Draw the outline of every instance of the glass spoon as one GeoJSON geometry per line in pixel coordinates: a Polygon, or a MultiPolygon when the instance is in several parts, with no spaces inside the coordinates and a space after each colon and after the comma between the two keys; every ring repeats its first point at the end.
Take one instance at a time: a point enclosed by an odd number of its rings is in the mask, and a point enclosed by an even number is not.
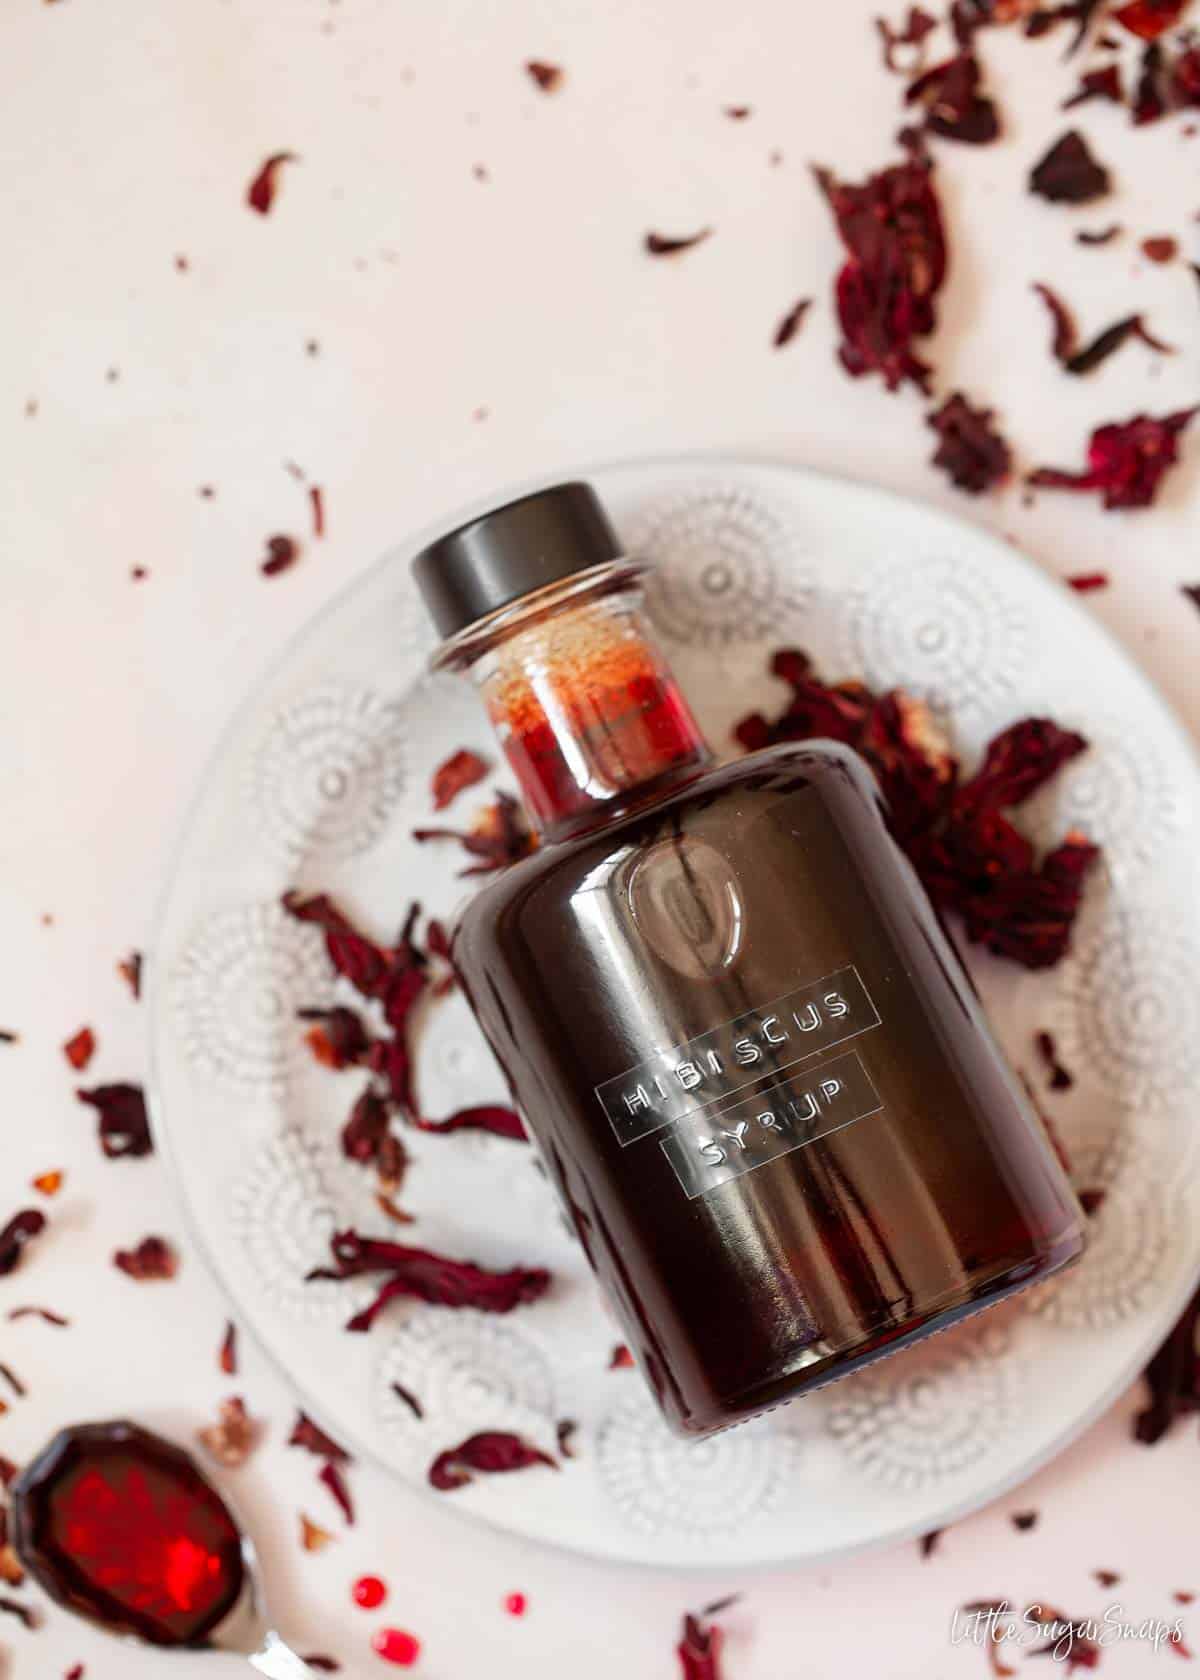
{"type": "Polygon", "coordinates": [[[271,1680],[315,1680],[314,1671],[288,1647],[271,1625],[262,1592],[257,1550],[228,1506],[185,1450],[137,1425],[119,1420],[64,1428],[23,1471],[10,1488],[13,1545],[26,1570],[56,1602],[111,1634],[168,1649],[216,1649],[244,1657],[252,1669],[271,1680]]]}

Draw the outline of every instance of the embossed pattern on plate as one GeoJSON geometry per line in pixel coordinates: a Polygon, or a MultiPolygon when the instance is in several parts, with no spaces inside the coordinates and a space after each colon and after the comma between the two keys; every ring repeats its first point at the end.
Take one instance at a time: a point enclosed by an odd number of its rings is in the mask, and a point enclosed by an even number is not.
{"type": "MultiPolygon", "coordinates": [[[[1200,1078],[1200,899],[1193,837],[1200,829],[1200,781],[1190,747],[1157,695],[1072,596],[995,539],[922,506],[792,468],[687,460],[602,469],[591,475],[633,544],[659,564],[648,595],[687,691],[719,752],[740,712],[777,705],[784,691],[766,672],[767,653],[785,642],[806,647],[826,674],[905,686],[937,706],[968,763],[995,730],[1033,710],[1093,735],[1096,745],[1019,818],[1039,845],[1077,824],[1106,847],[1068,962],[1037,976],[988,960],[972,966],[1011,1059],[1037,1082],[1033,1033],[1051,1027],[1076,1086],[1044,1098],[1094,1204],[1091,1250],[1077,1269],[975,1320],[750,1425],[695,1445],[671,1437],[631,1371],[610,1366],[617,1332],[525,1146],[485,1137],[412,1135],[402,1203],[415,1225],[390,1226],[375,1205],[371,1180],[341,1157],[337,1137],[363,1076],[320,1070],[303,1048],[295,1009],[348,996],[330,972],[319,934],[284,917],[277,898],[289,886],[332,891],[382,937],[392,937],[411,898],[445,915],[462,894],[457,848],[413,845],[409,831],[429,819],[429,776],[447,753],[466,744],[497,755],[469,694],[422,677],[430,642],[399,549],[318,618],[252,699],[215,760],[181,845],[149,975],[153,1117],[196,1236],[247,1325],[334,1434],[420,1488],[436,1452],[482,1427],[514,1428],[553,1452],[560,1420],[577,1425],[558,1474],[480,1479],[452,1497],[481,1520],[564,1547],[645,1563],[728,1567],[822,1557],[939,1526],[945,1515],[993,1497],[1072,1436],[1131,1378],[1173,1319],[1200,1266],[1192,1095],[1200,1078]],[[374,1294],[373,1281],[305,1284],[335,1230],[351,1224],[499,1267],[546,1264],[555,1280],[546,1298],[501,1319],[396,1301],[368,1335],[347,1335],[344,1322],[374,1294]]],[[[426,1113],[504,1097],[503,1085],[460,997],[432,1008],[420,1037],[417,1079],[426,1113]]],[[[492,781],[463,795],[452,816],[464,825],[495,789],[492,781]]]]}

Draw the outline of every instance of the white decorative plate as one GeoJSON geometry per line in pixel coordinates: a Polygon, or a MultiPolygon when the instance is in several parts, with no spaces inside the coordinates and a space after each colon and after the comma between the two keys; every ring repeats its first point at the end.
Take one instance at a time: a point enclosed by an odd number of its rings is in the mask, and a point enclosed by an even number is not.
{"type": "MultiPolygon", "coordinates": [[[[226,735],[185,829],[150,965],[153,1118],[199,1242],[247,1326],[293,1380],[309,1410],[350,1447],[421,1487],[434,1454],[480,1428],[514,1429],[554,1451],[556,1420],[576,1419],[575,1454],[561,1469],[494,1478],[439,1498],[496,1525],[567,1548],[653,1564],[730,1566],[816,1558],[934,1528],[1015,1483],[1079,1432],[1133,1376],[1176,1317],[1200,1267],[1193,1118],[1200,1067],[1200,782],[1190,746],[1160,698],[1074,598],[997,540],[921,505],[796,469],[709,458],[605,468],[590,475],[634,548],[658,561],[650,602],[682,680],[719,750],[736,715],[783,698],[765,671],[769,651],[788,642],[812,651],[824,673],[916,690],[943,711],[968,762],[996,729],[1033,710],[1083,730],[1095,744],[1025,814],[1031,833],[1046,840],[1077,823],[1104,845],[1105,869],[1091,882],[1072,957],[1049,975],[973,958],[972,967],[1011,1058],[1034,1074],[1032,1034],[1049,1026],[1078,1083],[1048,1102],[1082,1181],[1107,1190],[1079,1268],[974,1322],[761,1421],[696,1445],[675,1441],[658,1421],[635,1373],[607,1368],[616,1332],[526,1147],[486,1137],[413,1135],[403,1202],[419,1222],[396,1236],[490,1265],[547,1265],[557,1281],[546,1300],[501,1318],[394,1303],[365,1337],[342,1329],[370,1285],[302,1282],[341,1225],[381,1229],[369,1175],[341,1158],[336,1138],[362,1077],[321,1070],[303,1045],[294,1012],[338,995],[318,934],[278,910],[285,887],[328,890],[381,937],[394,937],[411,898],[443,916],[462,893],[458,847],[414,845],[409,831],[430,820],[430,773],[452,749],[470,744],[496,757],[469,686],[423,673],[431,643],[406,567],[427,531],[368,571],[288,651],[226,735]],[[391,1388],[398,1381],[425,1405],[419,1422],[391,1388]]],[[[428,1113],[504,1097],[500,1078],[460,996],[438,1003],[420,1040],[419,1084],[428,1113]]],[[[459,796],[456,824],[492,796],[492,782],[459,796]]]]}

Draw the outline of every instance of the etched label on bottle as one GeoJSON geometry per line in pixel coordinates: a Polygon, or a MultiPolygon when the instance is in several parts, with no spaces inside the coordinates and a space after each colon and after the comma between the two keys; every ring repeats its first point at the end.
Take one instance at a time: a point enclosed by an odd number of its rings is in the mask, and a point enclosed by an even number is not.
{"type": "Polygon", "coordinates": [[[622,1146],[631,1144],[665,1126],[712,1107],[760,1078],[807,1060],[876,1025],[881,1019],[854,966],[850,965],[671,1048],[657,1053],[596,1087],[597,1096],[622,1146]]]}
{"type": "Polygon", "coordinates": [[[660,1143],[689,1199],[693,1199],[768,1162],[826,1136],[883,1108],[882,1102],[856,1051],[848,1053],[792,1076],[724,1110],[689,1116],[660,1143]]]}

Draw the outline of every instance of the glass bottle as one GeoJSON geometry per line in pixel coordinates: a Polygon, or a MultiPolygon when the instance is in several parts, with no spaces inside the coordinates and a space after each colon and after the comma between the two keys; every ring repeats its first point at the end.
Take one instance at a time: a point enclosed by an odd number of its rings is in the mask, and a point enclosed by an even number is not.
{"type": "Polygon", "coordinates": [[[471,673],[540,836],[539,850],[478,891],[458,920],[452,953],[466,993],[663,1414],[678,1432],[697,1437],[745,1419],[943,1328],[1073,1261],[1083,1249],[1082,1212],[1042,1127],[992,1039],[973,988],[910,865],[890,835],[879,789],[858,755],[830,741],[770,748],[717,768],[641,611],[638,562],[626,558],[591,487],[569,483],[507,505],[435,543],[413,562],[418,585],[443,636],[434,665],[471,673]]]}

